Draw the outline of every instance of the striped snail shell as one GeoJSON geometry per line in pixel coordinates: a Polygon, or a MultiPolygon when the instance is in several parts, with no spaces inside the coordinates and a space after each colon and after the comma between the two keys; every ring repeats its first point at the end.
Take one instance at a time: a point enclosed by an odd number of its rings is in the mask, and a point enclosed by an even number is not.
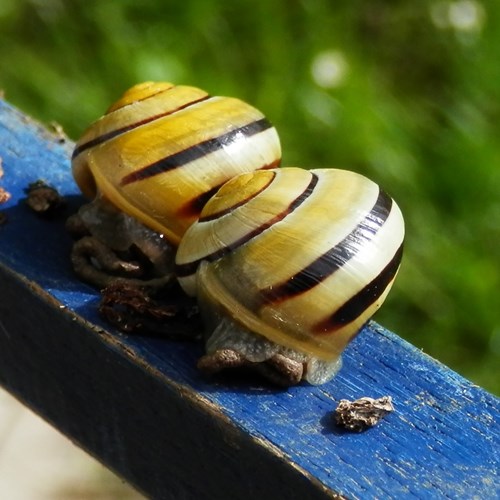
{"type": "Polygon", "coordinates": [[[316,384],[324,382],[333,376],[340,366],[340,353],[380,306],[391,288],[401,262],[404,233],[404,221],[399,207],[376,183],[356,173],[334,169],[305,170],[296,168],[283,168],[243,174],[226,183],[205,206],[198,221],[185,234],[176,255],[176,271],[180,284],[189,295],[197,296],[212,333],[207,343],[208,352],[227,346],[242,351],[248,359],[258,362],[267,359],[276,352],[291,354],[303,361],[306,367],[305,379],[316,384]]]}
{"type": "Polygon", "coordinates": [[[132,87],[99,119],[90,126],[76,144],[72,159],[73,174],[80,189],[90,199],[98,192],[121,210],[167,238],[172,244],[177,245],[185,231],[197,218],[205,203],[225,181],[240,173],[279,166],[281,155],[279,139],[275,129],[260,111],[240,100],[226,97],[213,97],[198,88],[174,85],[166,82],[146,82],[132,87]]]}

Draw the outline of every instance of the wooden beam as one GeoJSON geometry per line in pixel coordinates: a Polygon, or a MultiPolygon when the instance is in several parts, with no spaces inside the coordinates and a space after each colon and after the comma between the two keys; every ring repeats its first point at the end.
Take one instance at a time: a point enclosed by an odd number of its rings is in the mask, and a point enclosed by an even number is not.
{"type": "Polygon", "coordinates": [[[53,135],[4,102],[0,100],[0,155],[5,173],[0,183],[13,197],[0,208],[9,218],[0,228],[0,383],[78,444],[147,495],[156,498],[332,498],[415,497],[492,498],[499,495],[499,400],[373,322],[367,326],[344,354],[344,366],[333,382],[317,387],[303,385],[283,391],[249,382],[204,378],[194,367],[202,348],[194,344],[121,334],[109,327],[97,314],[98,293],[75,278],[69,264],[70,239],[64,229],[64,219],[41,220],[24,205],[24,190],[29,183],[43,178],[68,198],[67,215],[82,202],[70,173],[69,160],[72,144],[53,135]],[[341,398],[392,396],[396,410],[377,426],[360,434],[340,430],[333,423],[332,412],[341,398]]]}

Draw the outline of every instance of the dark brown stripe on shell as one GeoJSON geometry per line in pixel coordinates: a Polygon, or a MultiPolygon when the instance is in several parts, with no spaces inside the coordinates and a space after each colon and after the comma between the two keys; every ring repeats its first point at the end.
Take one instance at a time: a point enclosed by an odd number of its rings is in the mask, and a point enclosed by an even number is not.
{"type": "Polygon", "coordinates": [[[178,217],[198,217],[201,212],[208,201],[221,188],[224,183],[222,183],[199,195],[183,205],[177,212],[178,217]]]}
{"type": "MultiPolygon", "coordinates": [[[[72,155],[72,160],[81,153],[86,150],[101,144],[129,131],[151,122],[185,109],[193,105],[206,100],[212,96],[206,96],[184,104],[184,105],[178,107],[156,115],[150,116],[142,120],[133,123],[121,128],[108,132],[97,137],[75,148],[72,155]]],[[[135,102],[139,102],[146,99],[134,101],[135,102]]],[[[161,92],[164,92],[171,89],[167,89],[161,92]]],[[[148,98],[152,97],[152,95],[147,97],[148,98]]],[[[161,93],[159,92],[153,95],[161,93]]]]}
{"type": "MultiPolygon", "coordinates": [[[[199,216],[199,215],[210,198],[216,194],[217,192],[227,181],[224,182],[205,192],[199,195],[183,205],[176,214],[180,217],[186,217],[199,216]]],[[[223,213],[219,212],[208,217],[204,217],[200,219],[200,222],[204,222],[208,220],[213,220],[236,208],[235,206],[229,208],[223,213]]],[[[261,170],[270,169],[278,167],[280,163],[280,159],[279,159],[269,164],[254,170],[261,170]]],[[[253,197],[263,191],[261,190],[252,196],[253,197]]],[[[247,199],[236,206],[238,206],[249,200],[247,199]]]]}
{"type": "Polygon", "coordinates": [[[245,235],[230,245],[223,247],[209,255],[195,261],[176,266],[176,275],[180,277],[185,277],[194,274],[202,260],[215,261],[234,250],[245,244],[271,227],[282,220],[296,209],[313,193],[314,189],[318,182],[318,178],[315,174],[311,174],[311,181],[304,191],[282,212],[278,214],[270,220],[245,235]]]}
{"type": "Polygon", "coordinates": [[[136,99],[125,104],[112,110],[111,109],[117,104],[114,103],[109,107],[105,114],[109,114],[110,113],[131,105],[136,103],[145,101],[160,94],[172,91],[174,89],[178,87],[175,84],[167,88],[161,88],[156,91],[146,95],[140,99],[136,99]]]}
{"type": "Polygon", "coordinates": [[[122,186],[158,175],[180,167],[186,164],[199,159],[226,146],[239,139],[242,134],[248,137],[259,133],[272,127],[271,123],[267,119],[263,118],[230,131],[222,135],[196,144],[190,147],[159,160],[136,171],[131,173],[123,178],[121,182],[122,186]]]}
{"type": "Polygon", "coordinates": [[[241,200],[237,203],[225,209],[207,216],[199,218],[200,222],[205,222],[215,220],[223,216],[228,214],[239,207],[245,204],[268,188],[275,178],[277,173],[273,173],[269,180],[265,185],[255,192],[250,195],[246,198],[241,200]]]}
{"type": "Polygon", "coordinates": [[[264,305],[268,303],[278,303],[306,292],[319,284],[339,269],[355,256],[364,243],[371,241],[387,219],[390,213],[392,205],[392,199],[384,192],[379,189],[379,194],[375,203],[364,219],[340,242],[303,269],[283,283],[261,290],[260,294],[264,305]]]}
{"type": "Polygon", "coordinates": [[[401,261],[403,249],[403,244],[401,244],[392,259],[376,278],[367,285],[338,309],[329,317],[314,326],[313,333],[320,335],[333,332],[352,322],[357,318],[381,296],[395,276],[398,270],[401,261]]]}

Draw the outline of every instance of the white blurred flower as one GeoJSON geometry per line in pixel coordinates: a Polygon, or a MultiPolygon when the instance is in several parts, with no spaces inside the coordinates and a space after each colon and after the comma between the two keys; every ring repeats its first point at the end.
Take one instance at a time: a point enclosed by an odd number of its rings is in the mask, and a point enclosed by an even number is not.
{"type": "Polygon", "coordinates": [[[476,0],[459,0],[457,1],[440,1],[433,3],[430,9],[430,16],[432,21],[438,28],[443,29],[451,28],[459,32],[480,32],[485,22],[486,14],[482,3],[476,0]]]}
{"type": "Polygon", "coordinates": [[[481,3],[474,0],[461,0],[451,3],[449,10],[449,17],[450,23],[456,30],[463,31],[480,31],[484,21],[484,9],[481,3]]]}
{"type": "Polygon", "coordinates": [[[315,83],[321,87],[326,88],[332,88],[340,86],[345,80],[348,70],[348,64],[345,57],[342,52],[335,50],[328,50],[318,53],[313,59],[311,65],[311,74],[315,83]]]}

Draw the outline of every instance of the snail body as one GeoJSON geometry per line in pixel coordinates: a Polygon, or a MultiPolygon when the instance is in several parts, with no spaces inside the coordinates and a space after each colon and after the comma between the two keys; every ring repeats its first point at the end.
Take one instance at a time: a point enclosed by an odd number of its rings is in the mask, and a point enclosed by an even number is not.
{"type": "MultiPolygon", "coordinates": [[[[138,221],[155,233],[161,234],[173,247],[177,246],[186,230],[198,217],[206,201],[229,179],[243,172],[278,167],[281,159],[280,143],[276,130],[259,110],[240,100],[227,97],[213,97],[197,87],[178,86],[165,82],[146,82],[133,87],[108,109],[107,113],[91,125],[77,142],[72,157],[73,175],[83,194],[100,204],[104,198],[105,212],[110,213],[109,205],[138,221]]],[[[91,233],[109,233],[99,229],[99,225],[109,227],[122,224],[122,218],[116,224],[114,217],[103,222],[97,214],[102,209],[98,207],[85,215],[84,224],[91,233]]]]}
{"type": "Polygon", "coordinates": [[[400,265],[404,233],[403,217],[397,204],[373,182],[357,173],[333,169],[305,170],[294,167],[242,174],[227,182],[205,206],[198,221],[187,231],[179,247],[176,258],[176,274],[183,289],[190,295],[197,296],[211,330],[207,346],[214,351],[235,346],[248,359],[261,361],[276,353],[276,345],[280,354],[294,352],[293,357],[305,363],[306,378],[313,383],[321,383],[332,376],[339,366],[340,353],[380,306],[389,292],[400,265]],[[247,348],[231,332],[236,332],[262,340],[247,348]],[[312,364],[319,365],[319,374],[315,374],[312,364]]]}
{"type": "Polygon", "coordinates": [[[73,175],[82,192],[92,199],[98,190],[117,207],[163,235],[177,245],[185,231],[197,218],[208,198],[226,181],[239,173],[278,166],[281,158],[280,143],[275,129],[260,111],[240,100],[226,97],[211,97],[201,89],[164,83],[147,82],[132,87],[110,108],[106,114],[90,126],[77,143],[72,158],[73,175]]]}

